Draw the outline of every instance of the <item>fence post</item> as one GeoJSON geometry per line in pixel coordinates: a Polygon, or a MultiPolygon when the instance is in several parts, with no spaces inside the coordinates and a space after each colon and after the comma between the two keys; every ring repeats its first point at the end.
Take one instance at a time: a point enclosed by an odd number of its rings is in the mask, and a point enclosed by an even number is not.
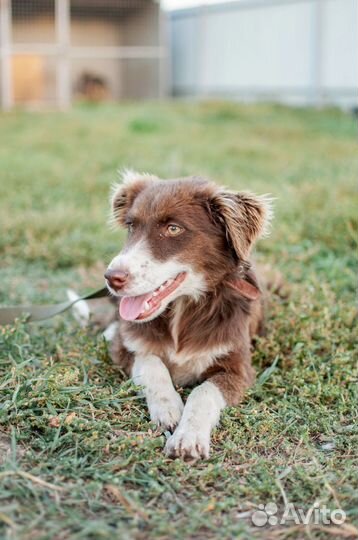
{"type": "Polygon", "coordinates": [[[5,110],[10,110],[13,105],[13,91],[12,84],[11,61],[11,7],[10,0],[0,0],[0,57],[1,73],[0,77],[1,87],[1,107],[5,110]]]}
{"type": "Polygon", "coordinates": [[[313,67],[312,81],[313,85],[313,104],[318,107],[322,107],[323,103],[322,67],[323,57],[323,23],[324,25],[323,16],[323,11],[324,7],[321,0],[316,0],[314,8],[314,22],[313,29],[314,33],[313,54],[312,53],[313,67]]]}
{"type": "Polygon", "coordinates": [[[70,0],[56,0],[55,5],[55,17],[56,33],[58,49],[58,55],[56,59],[57,79],[57,98],[58,104],[61,109],[67,109],[71,103],[71,91],[70,68],[69,50],[70,44],[70,0]]]}

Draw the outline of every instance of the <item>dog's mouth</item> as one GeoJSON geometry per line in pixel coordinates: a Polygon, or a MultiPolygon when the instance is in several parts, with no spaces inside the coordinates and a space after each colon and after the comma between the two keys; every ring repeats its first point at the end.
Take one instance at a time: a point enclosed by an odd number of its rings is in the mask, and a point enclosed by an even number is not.
{"type": "Polygon", "coordinates": [[[119,305],[119,313],[122,319],[127,321],[142,320],[147,319],[160,309],[163,301],[177,289],[187,276],[186,272],[182,272],[177,275],[175,279],[169,279],[152,292],[137,296],[123,296],[119,305]]]}

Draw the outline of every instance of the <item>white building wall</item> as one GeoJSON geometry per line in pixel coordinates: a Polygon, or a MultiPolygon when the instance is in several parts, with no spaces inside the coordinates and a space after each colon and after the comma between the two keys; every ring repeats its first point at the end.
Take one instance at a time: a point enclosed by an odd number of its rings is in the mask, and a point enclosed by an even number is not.
{"type": "Polygon", "coordinates": [[[324,88],[340,88],[344,89],[353,88],[358,89],[358,4],[357,0],[326,0],[323,11],[323,17],[322,47],[323,51],[322,58],[322,80],[324,88]]]}
{"type": "Polygon", "coordinates": [[[347,106],[357,105],[358,83],[358,4],[356,0],[246,0],[176,11],[171,16],[173,82],[173,92],[177,95],[218,96],[239,98],[247,100],[272,100],[297,104],[313,104],[331,103],[347,106]]]}

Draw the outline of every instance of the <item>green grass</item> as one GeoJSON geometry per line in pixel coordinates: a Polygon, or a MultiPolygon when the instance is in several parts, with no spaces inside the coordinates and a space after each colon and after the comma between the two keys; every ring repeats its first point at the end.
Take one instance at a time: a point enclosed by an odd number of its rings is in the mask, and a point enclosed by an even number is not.
{"type": "Polygon", "coordinates": [[[0,116],[0,271],[2,304],[61,301],[68,285],[82,291],[102,285],[102,270],[121,245],[122,235],[107,228],[109,184],[116,180],[116,169],[127,166],[169,177],[191,174],[206,175],[233,188],[247,189],[276,196],[276,217],[270,238],[260,243],[258,257],[280,268],[285,277],[288,298],[272,298],[266,336],[259,340],[253,357],[259,380],[239,407],[227,409],[214,436],[210,460],[193,465],[166,459],[162,452],[164,437],[150,424],[144,400],[136,395],[136,390],[111,364],[105,342],[92,331],[81,330],[69,313],[42,325],[18,324],[0,328],[0,539],[42,540],[154,538],[167,539],[325,538],[354,537],[353,525],[358,523],[356,362],[353,353],[357,340],[354,305],[356,258],[358,149],[355,119],[336,110],[297,110],[269,105],[243,106],[226,103],[174,103],[76,108],[68,113],[33,114],[16,112],[0,116]],[[289,522],[281,527],[254,528],[247,513],[260,504],[275,502],[281,510],[286,500],[307,511],[316,501],[330,508],[343,508],[348,520],[340,530],[327,526],[315,528],[289,522]]]}

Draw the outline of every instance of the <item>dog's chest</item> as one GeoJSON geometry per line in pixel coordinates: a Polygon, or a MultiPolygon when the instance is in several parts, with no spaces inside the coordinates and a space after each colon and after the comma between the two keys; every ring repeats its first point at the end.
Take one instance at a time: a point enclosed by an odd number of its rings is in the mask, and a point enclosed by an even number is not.
{"type": "Polygon", "coordinates": [[[192,342],[190,350],[183,348],[178,351],[178,338],[180,322],[185,308],[184,299],[179,299],[176,304],[173,316],[170,325],[170,330],[173,342],[173,346],[167,348],[166,353],[167,363],[173,380],[176,384],[181,385],[190,384],[196,382],[200,377],[207,370],[214,364],[216,360],[229,352],[229,347],[223,346],[216,346],[204,349],[195,347],[195,338],[192,342]]]}
{"type": "Polygon", "coordinates": [[[136,356],[147,357],[154,355],[158,356],[166,365],[171,375],[173,382],[178,385],[185,385],[192,384],[198,381],[203,373],[211,367],[220,358],[227,354],[231,347],[227,345],[222,345],[202,350],[192,351],[183,349],[178,352],[175,348],[174,342],[170,345],[167,343],[161,343],[159,339],[156,343],[149,342],[142,336],[132,337],[134,336],[122,336],[123,342],[127,349],[136,356]]]}
{"type": "Polygon", "coordinates": [[[179,347],[178,338],[180,323],[184,308],[184,302],[180,299],[176,303],[175,309],[173,315],[166,328],[164,334],[159,333],[155,338],[153,334],[149,336],[139,331],[134,334],[132,333],[122,332],[123,343],[129,351],[134,353],[135,356],[149,356],[156,355],[164,362],[168,369],[174,383],[178,385],[189,385],[197,382],[204,373],[220,358],[228,354],[232,347],[228,344],[217,344],[205,347],[199,347],[195,335],[191,336],[188,347],[179,347]]]}
{"type": "Polygon", "coordinates": [[[204,373],[220,358],[229,352],[230,347],[226,346],[221,346],[203,351],[192,352],[183,350],[178,353],[173,349],[167,350],[167,365],[174,383],[178,385],[187,385],[197,382],[204,373]]]}

